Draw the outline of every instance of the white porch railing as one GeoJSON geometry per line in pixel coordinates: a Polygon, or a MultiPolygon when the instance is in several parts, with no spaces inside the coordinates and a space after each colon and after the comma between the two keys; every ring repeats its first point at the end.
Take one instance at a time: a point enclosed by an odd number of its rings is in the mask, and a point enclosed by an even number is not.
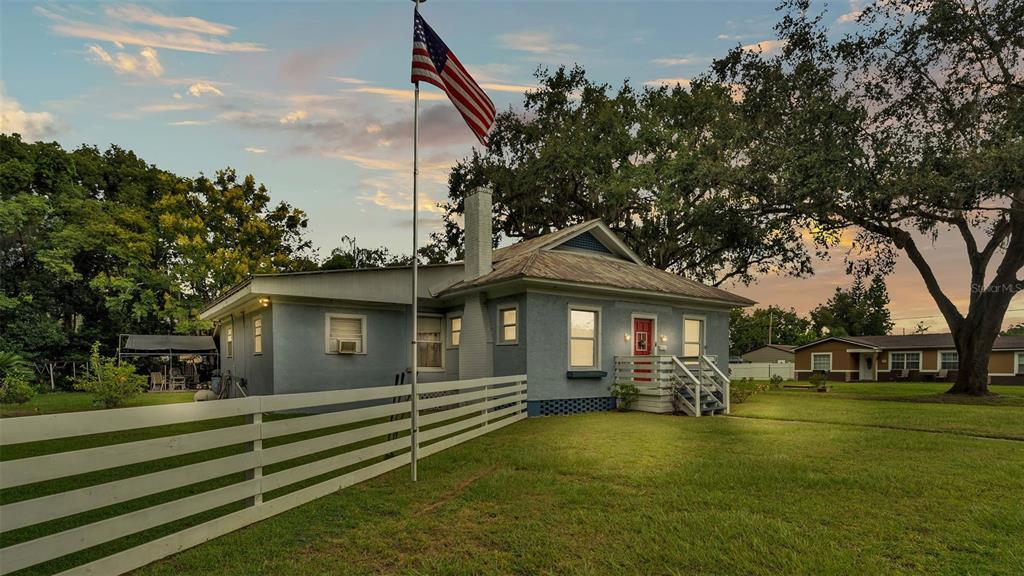
{"type": "MultiPolygon", "coordinates": [[[[0,420],[0,442],[5,450],[13,445],[228,418],[220,428],[0,461],[0,486],[8,503],[0,507],[0,532],[8,532],[204,482],[211,486],[169,501],[119,514],[111,509],[107,518],[26,539],[0,549],[0,574],[7,574],[230,504],[242,508],[68,570],[61,574],[120,574],[410,463],[411,453],[409,385],[270,396],[5,419],[0,420]],[[67,477],[126,466],[145,467],[148,462],[233,446],[235,453],[156,471],[122,470],[111,473],[122,477],[103,483],[66,489],[38,497],[27,496],[41,487],[46,493],[68,485],[67,477]],[[18,487],[29,486],[26,500],[17,500],[18,487]],[[306,411],[299,414],[274,415],[283,411],[306,411]]],[[[526,375],[418,384],[418,460],[526,417],[526,375]]]]}
{"type": "Polygon", "coordinates": [[[693,416],[728,413],[730,384],[729,379],[708,356],[685,359],[669,355],[649,356],[616,356],[616,381],[636,385],[640,394],[634,408],[642,411],[659,412],[671,412],[677,410],[693,416]]]}

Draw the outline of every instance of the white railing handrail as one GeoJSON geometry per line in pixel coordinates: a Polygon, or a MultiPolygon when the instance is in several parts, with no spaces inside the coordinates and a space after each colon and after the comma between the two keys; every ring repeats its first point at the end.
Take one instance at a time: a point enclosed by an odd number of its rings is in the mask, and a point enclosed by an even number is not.
{"type": "Polygon", "coordinates": [[[688,376],[693,383],[700,384],[699,380],[685,365],[678,357],[672,356],[673,361],[676,365],[679,368],[688,376]]]}
{"type": "Polygon", "coordinates": [[[721,370],[716,363],[711,360],[706,354],[700,358],[709,365],[713,370],[719,376],[724,383],[730,380],[721,370]]]}
{"type": "Polygon", "coordinates": [[[730,378],[725,374],[722,371],[706,354],[703,359],[711,366],[715,373],[717,373],[720,378],[721,382],[720,388],[723,393],[723,403],[725,407],[725,414],[729,414],[731,406],[730,394],[731,382],[730,378]]]}

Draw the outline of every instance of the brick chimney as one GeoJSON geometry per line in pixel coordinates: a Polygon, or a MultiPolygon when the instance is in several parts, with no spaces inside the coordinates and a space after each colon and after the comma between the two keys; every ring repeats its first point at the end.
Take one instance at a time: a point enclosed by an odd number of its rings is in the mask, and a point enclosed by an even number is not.
{"type": "Polygon", "coordinates": [[[492,191],[486,188],[476,188],[467,194],[464,201],[464,220],[465,224],[464,245],[465,279],[471,280],[492,272],[492,191]]]}

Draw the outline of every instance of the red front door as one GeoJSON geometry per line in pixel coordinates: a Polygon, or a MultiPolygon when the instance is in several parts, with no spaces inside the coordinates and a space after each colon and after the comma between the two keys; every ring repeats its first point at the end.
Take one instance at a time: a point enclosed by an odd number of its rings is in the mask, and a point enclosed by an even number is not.
{"type": "MultiPolygon", "coordinates": [[[[632,339],[634,356],[646,356],[651,355],[651,351],[653,336],[653,320],[648,318],[633,318],[633,335],[632,339]]],[[[635,372],[642,373],[647,373],[651,370],[637,368],[635,372]]],[[[634,377],[639,381],[650,381],[649,378],[634,377]]],[[[637,362],[634,364],[641,364],[641,362],[637,362]]]]}

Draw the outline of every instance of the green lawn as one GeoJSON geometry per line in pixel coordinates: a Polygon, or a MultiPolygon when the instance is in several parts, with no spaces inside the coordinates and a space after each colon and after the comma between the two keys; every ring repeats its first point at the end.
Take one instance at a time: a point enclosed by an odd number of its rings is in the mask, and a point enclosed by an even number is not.
{"type": "Polygon", "coordinates": [[[735,410],[737,414],[767,413],[788,420],[802,418],[821,422],[797,422],[747,418],[690,418],[632,413],[611,413],[532,419],[429,458],[420,465],[421,482],[412,485],[404,468],[144,568],[139,574],[504,574],[567,573],[850,574],[1019,574],[1024,561],[1024,442],[966,436],[970,432],[1024,438],[1024,408],[862,400],[788,392],[760,394],[735,410]],[[934,428],[938,433],[876,428],[903,424],[934,428]],[[954,423],[945,422],[947,408],[964,412],[954,423]]]}
{"type": "MultiPolygon", "coordinates": [[[[1024,557],[1024,441],[990,437],[1024,438],[1024,407],[1012,405],[960,405],[891,399],[935,394],[931,388],[888,390],[899,385],[843,385],[826,394],[798,391],[760,393],[733,407],[736,417],[691,418],[633,413],[609,413],[530,419],[432,456],[420,463],[420,483],[410,484],[407,469],[400,469],[138,570],[141,575],[360,574],[780,574],[1019,574],[1024,557]]],[[[999,392],[1010,397],[1024,389],[999,392]]],[[[8,494],[18,501],[28,494],[8,494]]]]}
{"type": "MultiPolygon", "coordinates": [[[[38,395],[24,404],[0,404],[0,417],[21,416],[102,409],[102,405],[95,404],[92,394],[85,392],[53,392],[38,395]]],[[[127,407],[166,404],[193,401],[194,391],[188,392],[157,392],[140,394],[126,403],[127,407]]]]}

